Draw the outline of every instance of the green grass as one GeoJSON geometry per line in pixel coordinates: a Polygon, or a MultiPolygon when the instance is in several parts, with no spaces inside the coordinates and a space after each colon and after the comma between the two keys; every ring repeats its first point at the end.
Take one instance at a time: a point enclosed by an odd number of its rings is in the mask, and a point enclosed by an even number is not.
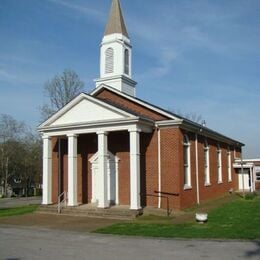
{"type": "Polygon", "coordinates": [[[198,224],[195,222],[175,225],[171,224],[151,223],[145,223],[145,220],[140,223],[137,221],[130,223],[125,223],[115,224],[111,226],[97,230],[96,233],[123,235],[156,237],[177,238],[192,238],[239,239],[260,239],[260,197],[257,197],[251,200],[240,199],[223,205],[209,212],[208,224],[198,224]]]}
{"type": "Polygon", "coordinates": [[[11,208],[8,208],[0,209],[0,217],[4,217],[13,216],[22,215],[32,213],[38,208],[38,205],[31,205],[27,206],[11,208]]]}

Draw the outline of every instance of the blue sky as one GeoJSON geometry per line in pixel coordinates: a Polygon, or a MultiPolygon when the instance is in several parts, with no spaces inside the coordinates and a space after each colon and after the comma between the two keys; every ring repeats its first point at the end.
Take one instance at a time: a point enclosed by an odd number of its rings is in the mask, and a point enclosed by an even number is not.
{"type": "MultiPolygon", "coordinates": [[[[207,121],[207,126],[245,143],[245,157],[260,157],[260,39],[260,0],[159,0],[121,0],[126,23],[133,47],[133,79],[138,82],[137,96],[162,107],[184,113],[195,113],[202,116],[207,121]]],[[[0,113],[9,114],[18,120],[24,121],[35,128],[40,122],[39,107],[46,101],[43,92],[43,86],[46,81],[67,68],[74,69],[85,83],[85,90],[88,91],[94,87],[93,79],[99,77],[99,48],[112,0],[0,0],[0,113]]]]}

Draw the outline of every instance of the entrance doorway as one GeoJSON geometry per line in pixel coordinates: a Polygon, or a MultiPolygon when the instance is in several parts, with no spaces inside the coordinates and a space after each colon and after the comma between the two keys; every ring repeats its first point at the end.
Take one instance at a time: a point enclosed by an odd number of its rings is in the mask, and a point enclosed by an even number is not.
{"type": "MultiPolygon", "coordinates": [[[[107,163],[107,198],[110,206],[119,204],[119,194],[118,175],[118,166],[119,158],[111,153],[112,152],[108,152],[107,163]]],[[[98,164],[98,153],[94,154],[90,159],[92,175],[92,197],[91,202],[94,203],[98,203],[100,191],[99,184],[99,180],[100,176],[98,164]]]]}

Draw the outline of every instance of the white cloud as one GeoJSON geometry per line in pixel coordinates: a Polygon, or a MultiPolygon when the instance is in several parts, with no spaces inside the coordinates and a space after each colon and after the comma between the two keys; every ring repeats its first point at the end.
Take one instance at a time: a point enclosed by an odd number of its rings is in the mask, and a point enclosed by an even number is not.
{"type": "Polygon", "coordinates": [[[85,4],[84,6],[82,5],[75,4],[75,2],[69,1],[71,2],[64,0],[48,0],[54,3],[68,8],[84,15],[90,16],[101,21],[103,21],[104,17],[104,12],[103,14],[100,10],[88,7],[85,4]]]}

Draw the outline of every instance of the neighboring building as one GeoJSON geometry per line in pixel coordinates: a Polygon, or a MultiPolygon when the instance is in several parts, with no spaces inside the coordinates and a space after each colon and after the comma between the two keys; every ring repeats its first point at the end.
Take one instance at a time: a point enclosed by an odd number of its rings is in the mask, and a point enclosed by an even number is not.
{"type": "Polygon", "coordinates": [[[100,78],[96,80],[96,88],[89,94],[82,93],[50,118],[38,127],[43,139],[43,204],[57,203],[59,194],[65,191],[68,195],[68,206],[74,206],[87,203],[97,203],[98,208],[105,208],[115,205],[129,205],[129,209],[136,210],[148,206],[167,208],[167,197],[170,208],[179,209],[191,206],[197,203],[226,194],[232,189],[237,191],[238,185],[238,177],[233,166],[235,159],[240,158],[242,143],[218,133],[208,128],[146,102],[136,97],[136,83],[132,78],[132,48],[120,7],[119,0],[113,0],[109,19],[101,45],[100,72],[100,78]]]}
{"type": "Polygon", "coordinates": [[[238,180],[238,187],[239,191],[248,191],[253,192],[257,190],[260,190],[260,159],[243,159],[241,163],[241,160],[235,160],[234,165],[233,165],[236,170],[239,177],[238,180]]]}

